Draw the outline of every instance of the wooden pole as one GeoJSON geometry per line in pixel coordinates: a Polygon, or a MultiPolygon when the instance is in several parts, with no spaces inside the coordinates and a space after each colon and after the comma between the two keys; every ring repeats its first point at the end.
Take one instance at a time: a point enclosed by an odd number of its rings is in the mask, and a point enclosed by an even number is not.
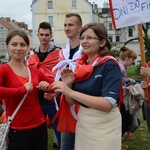
{"type": "MultiPolygon", "coordinates": [[[[142,29],[142,24],[138,24],[138,33],[139,37],[140,49],[141,59],[141,63],[142,67],[146,67],[146,66],[145,63],[146,65],[145,58],[144,47],[144,43],[142,29]]],[[[146,88],[144,89],[145,95],[145,99],[148,99],[148,89],[146,88]]],[[[142,76],[142,80],[147,82],[147,77],[142,76]]]]}

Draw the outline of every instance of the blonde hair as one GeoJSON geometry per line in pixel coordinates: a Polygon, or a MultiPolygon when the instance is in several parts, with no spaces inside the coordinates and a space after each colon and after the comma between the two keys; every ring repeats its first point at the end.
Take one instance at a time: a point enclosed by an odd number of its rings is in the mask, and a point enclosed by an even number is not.
{"type": "Polygon", "coordinates": [[[125,60],[125,58],[129,57],[135,59],[137,58],[137,54],[131,49],[128,48],[124,46],[123,45],[120,49],[120,56],[121,60],[125,60]]]}

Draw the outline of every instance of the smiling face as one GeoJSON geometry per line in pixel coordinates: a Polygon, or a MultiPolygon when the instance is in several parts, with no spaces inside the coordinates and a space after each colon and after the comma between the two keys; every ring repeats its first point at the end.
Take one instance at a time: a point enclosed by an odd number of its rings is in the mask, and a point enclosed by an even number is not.
{"type": "Polygon", "coordinates": [[[105,39],[101,39],[98,37],[97,36],[91,28],[88,28],[88,29],[84,31],[80,37],[80,42],[83,48],[83,53],[89,56],[90,57],[94,58],[99,55],[100,46],[101,47],[103,47],[105,45],[106,41],[105,39]]]}
{"type": "Polygon", "coordinates": [[[7,49],[9,54],[11,58],[12,61],[12,59],[17,60],[24,60],[25,57],[28,53],[28,49],[29,47],[25,41],[21,36],[17,35],[13,36],[15,37],[12,37],[7,45],[7,49]]]}

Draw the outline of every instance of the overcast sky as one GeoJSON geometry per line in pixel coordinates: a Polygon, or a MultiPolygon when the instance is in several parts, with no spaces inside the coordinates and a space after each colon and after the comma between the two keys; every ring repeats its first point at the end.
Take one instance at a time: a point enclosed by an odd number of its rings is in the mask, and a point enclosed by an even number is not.
{"type": "MultiPolygon", "coordinates": [[[[32,17],[30,5],[32,4],[32,0],[0,0],[0,17],[10,17],[10,18],[15,20],[19,22],[26,22],[24,23],[28,24],[28,28],[31,29],[32,27],[32,17]]],[[[97,4],[102,7],[104,1],[108,1],[106,0],[89,0],[89,2],[95,2],[95,4],[97,4]]]]}

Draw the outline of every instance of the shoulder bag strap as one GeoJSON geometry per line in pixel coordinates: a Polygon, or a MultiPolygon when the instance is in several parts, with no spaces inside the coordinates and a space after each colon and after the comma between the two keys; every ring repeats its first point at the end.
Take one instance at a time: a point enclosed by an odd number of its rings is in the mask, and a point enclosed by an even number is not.
{"type": "MultiPolygon", "coordinates": [[[[24,101],[28,93],[26,93],[22,99],[17,107],[11,117],[10,115],[8,118],[8,122],[9,120],[11,123],[14,118],[16,114],[20,108],[24,101]]],[[[27,66],[29,77],[29,81],[27,82],[31,83],[31,73],[29,68],[27,66]]]]}

